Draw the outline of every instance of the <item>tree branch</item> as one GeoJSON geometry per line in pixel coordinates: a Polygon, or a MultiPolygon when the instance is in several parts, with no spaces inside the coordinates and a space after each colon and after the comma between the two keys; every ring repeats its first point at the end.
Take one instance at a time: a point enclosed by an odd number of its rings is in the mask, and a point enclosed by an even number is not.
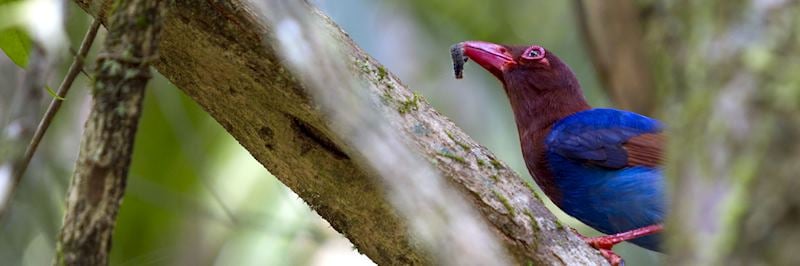
{"type": "MultiPolygon", "coordinates": [[[[273,43],[274,25],[264,23],[252,7],[240,1],[186,1],[176,0],[165,22],[159,58],[155,65],[158,70],[205,109],[259,161],[286,185],[292,189],[337,230],[349,238],[356,247],[378,264],[433,264],[435,259],[410,236],[408,225],[388,201],[382,186],[376,183],[375,172],[364,167],[349,155],[353,152],[329,126],[328,119],[312,101],[305,87],[284,64],[272,46],[263,42],[273,43]]],[[[394,114],[385,117],[400,136],[468,199],[468,205],[479,212],[490,227],[485,229],[501,240],[514,262],[553,265],[603,265],[606,261],[570,231],[563,227],[535,196],[527,184],[485,148],[479,145],[404,86],[382,66],[356,46],[332,21],[316,13],[328,26],[331,35],[346,52],[347,64],[362,72],[357,79],[368,85],[363,92],[373,99],[384,99],[373,103],[394,114]]],[[[88,12],[103,20],[104,10],[93,0],[75,0],[88,12]]],[[[448,60],[446,46],[441,60],[448,60]]]]}
{"type": "Polygon", "coordinates": [[[81,143],[79,156],[69,189],[64,221],[59,237],[55,262],[59,265],[107,265],[111,244],[111,238],[119,206],[123,196],[138,122],[141,112],[145,86],[150,77],[150,63],[155,58],[162,24],[165,1],[157,0],[134,0],[120,2],[112,17],[104,48],[98,57],[95,81],[93,87],[93,102],[81,143]]]}

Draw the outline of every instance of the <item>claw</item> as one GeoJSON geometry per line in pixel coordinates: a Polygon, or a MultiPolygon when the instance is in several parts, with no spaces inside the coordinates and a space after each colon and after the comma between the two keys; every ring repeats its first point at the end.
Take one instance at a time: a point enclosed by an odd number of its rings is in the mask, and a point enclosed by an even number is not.
{"type": "Polygon", "coordinates": [[[569,228],[585,241],[589,245],[598,250],[604,258],[606,258],[611,265],[614,266],[624,265],[624,260],[612,251],[613,246],[619,243],[640,237],[649,235],[661,232],[663,229],[663,225],[657,224],[636,229],[612,235],[597,237],[586,237],[577,232],[574,228],[569,228]]]}
{"type": "Polygon", "coordinates": [[[603,257],[613,266],[624,266],[624,260],[618,255],[611,250],[609,249],[598,249],[603,257]]]}

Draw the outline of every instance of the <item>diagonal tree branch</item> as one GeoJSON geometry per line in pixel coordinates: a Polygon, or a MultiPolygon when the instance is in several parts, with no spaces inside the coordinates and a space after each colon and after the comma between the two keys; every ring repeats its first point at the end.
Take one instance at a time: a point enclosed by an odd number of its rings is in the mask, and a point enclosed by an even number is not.
{"type": "MultiPolygon", "coordinates": [[[[381,185],[374,179],[375,171],[365,168],[349,155],[355,152],[329,127],[328,119],[312,101],[308,91],[287,67],[269,43],[274,43],[275,25],[268,24],[252,7],[241,1],[199,1],[177,0],[169,6],[170,14],[165,21],[159,60],[154,64],[158,70],[202,106],[258,160],[270,171],[302,198],[337,230],[349,238],[358,249],[379,264],[434,264],[434,258],[409,235],[409,226],[389,202],[381,185]]],[[[565,229],[535,196],[529,186],[485,148],[477,144],[446,118],[440,115],[352,42],[349,37],[327,18],[315,12],[326,24],[331,35],[345,51],[345,64],[360,72],[355,78],[367,86],[364,90],[380,109],[392,113],[385,118],[405,141],[467,199],[467,204],[481,214],[489,228],[483,228],[500,240],[513,261],[520,264],[573,265],[603,265],[606,261],[570,231],[565,229]]],[[[75,0],[82,8],[105,22],[103,5],[91,0],[75,0]]],[[[448,60],[447,48],[443,48],[443,60],[448,60]]]]}
{"type": "Polygon", "coordinates": [[[111,238],[117,214],[124,192],[135,136],[142,107],[145,86],[150,78],[150,63],[155,58],[162,26],[165,1],[157,0],[133,0],[119,2],[111,21],[104,48],[98,58],[95,81],[92,89],[93,101],[81,143],[79,156],[68,192],[66,211],[57,246],[58,250],[55,261],[56,265],[107,265],[111,246],[111,238]]]}

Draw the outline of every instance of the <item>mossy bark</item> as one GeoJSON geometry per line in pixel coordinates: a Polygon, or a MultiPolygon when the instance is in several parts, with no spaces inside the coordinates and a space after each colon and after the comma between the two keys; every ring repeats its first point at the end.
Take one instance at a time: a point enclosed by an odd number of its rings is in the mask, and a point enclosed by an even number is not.
{"type": "MultiPolygon", "coordinates": [[[[659,101],[666,111],[659,114],[669,126],[668,162],[666,172],[672,191],[672,210],[668,224],[669,248],[671,264],[690,265],[800,265],[800,257],[796,255],[800,241],[800,178],[796,177],[800,169],[800,146],[795,142],[800,133],[800,64],[800,7],[796,1],[739,0],[735,1],[671,1],[647,0],[614,2],[628,5],[626,9],[634,10],[643,34],[637,42],[641,44],[642,58],[647,63],[646,70],[658,89],[666,93],[659,101]]],[[[605,28],[597,27],[593,36],[602,36],[605,28]]]]}
{"type": "Polygon", "coordinates": [[[150,77],[150,63],[156,58],[166,1],[158,0],[119,1],[110,21],[104,47],[98,57],[95,79],[92,89],[93,101],[81,143],[79,156],[67,196],[65,215],[57,244],[56,265],[107,265],[111,248],[111,239],[119,206],[123,197],[133,146],[134,139],[141,111],[145,87],[150,77]]]}
{"type": "MultiPolygon", "coordinates": [[[[307,90],[279,59],[271,44],[274,25],[266,25],[245,1],[177,1],[169,7],[170,13],[165,22],[159,60],[154,64],[160,72],[197,102],[273,174],[302,198],[337,230],[351,240],[357,249],[381,265],[409,264],[418,265],[434,264],[433,257],[409,235],[408,226],[388,201],[380,183],[374,177],[374,171],[364,168],[347,154],[351,151],[329,127],[325,117],[311,100],[307,90]]],[[[605,260],[570,231],[558,226],[555,218],[532,193],[521,178],[501,163],[485,164],[498,161],[494,155],[471,139],[446,118],[440,115],[352,42],[349,37],[327,18],[317,13],[329,25],[330,33],[345,49],[355,68],[363,70],[358,78],[366,84],[365,92],[377,99],[381,109],[397,112],[386,118],[405,139],[469,200],[469,204],[481,213],[489,226],[486,230],[493,232],[518,264],[567,265],[606,265],[605,260]],[[452,156],[441,156],[442,148],[447,148],[452,156]],[[495,195],[495,191],[506,198],[506,203],[495,195]]],[[[105,12],[99,1],[75,0],[82,8],[103,21],[105,12]]]]}

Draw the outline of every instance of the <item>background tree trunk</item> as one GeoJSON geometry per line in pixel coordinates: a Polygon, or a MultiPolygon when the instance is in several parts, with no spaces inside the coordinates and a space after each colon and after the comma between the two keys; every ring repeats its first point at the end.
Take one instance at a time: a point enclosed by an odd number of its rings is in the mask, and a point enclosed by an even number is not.
{"type": "Polygon", "coordinates": [[[653,82],[647,61],[640,16],[641,11],[635,4],[633,0],[595,1],[575,0],[575,14],[584,37],[593,64],[604,89],[617,107],[649,115],[658,111],[659,87],[653,82]]]}
{"type": "MultiPolygon", "coordinates": [[[[309,99],[308,91],[285,66],[269,43],[277,26],[263,23],[251,7],[240,1],[175,1],[165,22],[159,60],[155,64],[157,69],[202,106],[258,160],[285,184],[293,190],[336,229],[350,239],[358,249],[378,264],[431,264],[435,261],[409,234],[408,226],[390,205],[373,171],[364,167],[350,156],[353,151],[329,128],[326,117],[309,99]]],[[[605,265],[605,260],[559,223],[535,196],[529,186],[488,151],[476,143],[419,97],[408,90],[389,72],[362,51],[328,19],[312,11],[327,24],[331,35],[346,51],[347,64],[360,71],[358,78],[367,87],[362,90],[371,98],[383,100],[375,102],[396,131],[452,185],[466,198],[469,205],[480,213],[489,227],[484,229],[501,241],[515,262],[554,265],[605,265]]],[[[104,21],[105,9],[97,1],[75,0],[83,9],[104,21]]],[[[449,60],[446,51],[442,60],[449,60]]]]}
{"type": "MultiPolygon", "coordinates": [[[[670,93],[660,101],[662,106],[670,106],[661,115],[669,126],[669,162],[666,171],[672,187],[672,212],[668,226],[672,263],[687,265],[798,265],[800,258],[796,254],[800,240],[800,180],[796,177],[800,169],[800,147],[795,139],[800,135],[800,75],[800,22],[798,1],[776,1],[754,0],[732,1],[614,1],[617,10],[633,10],[640,21],[641,39],[634,41],[642,46],[638,49],[628,49],[616,58],[640,57],[639,51],[644,51],[645,70],[659,87],[670,93]]],[[[605,42],[599,36],[614,36],[614,28],[602,26],[592,28],[588,37],[595,42],[605,42]]],[[[606,7],[589,8],[594,1],[583,0],[584,11],[591,17],[605,14],[606,7]]],[[[612,16],[603,18],[613,25],[623,24],[630,16],[612,16]]],[[[599,73],[609,73],[621,71],[613,67],[604,67],[599,73]]]]}
{"type": "Polygon", "coordinates": [[[87,120],[78,158],[67,196],[67,203],[63,225],[59,237],[55,265],[107,265],[111,248],[111,239],[119,207],[124,193],[137,126],[141,115],[145,87],[150,77],[150,64],[156,57],[166,1],[156,0],[121,1],[114,11],[109,24],[109,33],[105,41],[105,46],[98,58],[94,84],[92,109],[87,120]]]}

